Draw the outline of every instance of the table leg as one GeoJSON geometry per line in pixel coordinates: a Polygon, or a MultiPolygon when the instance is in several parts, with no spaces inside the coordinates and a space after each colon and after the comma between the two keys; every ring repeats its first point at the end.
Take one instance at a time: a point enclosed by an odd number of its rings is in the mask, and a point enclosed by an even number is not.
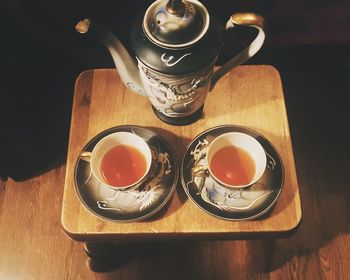
{"type": "Polygon", "coordinates": [[[118,244],[110,242],[90,242],[84,244],[84,249],[87,255],[86,263],[89,269],[96,272],[105,272],[113,270],[117,268],[120,264],[120,252],[118,252],[118,244]]]}
{"type": "Polygon", "coordinates": [[[114,270],[133,259],[136,256],[140,254],[140,248],[143,243],[135,242],[125,242],[91,242],[85,243],[84,248],[87,255],[87,259],[86,263],[89,268],[93,271],[98,272],[106,272],[114,270]]]}
{"type": "Polygon", "coordinates": [[[103,257],[111,254],[113,250],[114,246],[115,245],[111,242],[90,242],[84,244],[84,249],[88,257],[95,258],[103,257]]]}

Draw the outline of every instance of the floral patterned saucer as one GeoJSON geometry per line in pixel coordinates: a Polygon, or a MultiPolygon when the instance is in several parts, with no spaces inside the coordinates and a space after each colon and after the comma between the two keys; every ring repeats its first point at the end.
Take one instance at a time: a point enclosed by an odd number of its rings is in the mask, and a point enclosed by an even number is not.
{"type": "Polygon", "coordinates": [[[228,220],[245,220],[254,219],[264,214],[273,207],[279,196],[284,182],[284,171],[282,162],[278,153],[272,144],[264,137],[260,134],[250,129],[244,127],[231,125],[225,125],[216,127],[203,132],[194,139],[189,146],[184,156],[181,168],[181,179],[184,190],[190,199],[199,207],[206,212],[217,217],[228,220]],[[207,149],[211,141],[216,137],[226,132],[240,132],[248,134],[258,140],[264,148],[267,158],[267,167],[262,177],[253,185],[245,188],[236,190],[227,188],[219,184],[208,175],[207,177],[200,176],[192,176],[191,168],[205,164],[205,158],[207,149]]]}
{"type": "Polygon", "coordinates": [[[81,154],[92,151],[94,147],[100,139],[109,134],[120,131],[125,131],[135,133],[146,141],[151,148],[153,161],[150,174],[147,180],[139,188],[132,190],[115,190],[108,187],[101,183],[95,178],[90,169],[90,163],[82,157],[77,158],[75,173],[75,186],[78,196],[85,207],[95,215],[101,218],[118,222],[129,222],[142,220],[149,217],[159,211],[167,202],[171,197],[176,187],[178,176],[178,170],[177,163],[171,148],[165,140],[150,130],[137,126],[117,126],[104,131],[93,138],[82,150],[81,154]]]}

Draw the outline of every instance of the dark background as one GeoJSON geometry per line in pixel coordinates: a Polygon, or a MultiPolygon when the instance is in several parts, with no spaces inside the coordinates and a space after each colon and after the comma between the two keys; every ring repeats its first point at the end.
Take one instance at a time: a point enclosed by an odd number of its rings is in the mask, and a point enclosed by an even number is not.
{"type": "MultiPolygon", "coordinates": [[[[71,106],[75,79],[81,71],[91,68],[110,68],[114,66],[107,51],[97,43],[85,40],[75,32],[74,26],[78,20],[87,17],[97,20],[107,26],[127,45],[130,27],[134,20],[152,1],[129,1],[103,0],[99,1],[67,0],[34,0],[30,1],[18,0],[0,0],[0,177],[21,180],[35,176],[64,162],[67,150],[71,106]]],[[[289,115],[292,135],[294,129],[308,129],[307,125],[294,127],[293,120],[299,118],[297,107],[301,106],[311,111],[310,117],[320,121],[319,136],[324,142],[331,135],[342,135],[339,141],[343,143],[349,134],[346,121],[349,117],[347,106],[348,81],[350,77],[350,2],[345,0],[268,1],[221,1],[207,0],[202,2],[207,6],[208,10],[224,24],[231,13],[251,11],[264,15],[268,23],[268,38],[263,48],[248,64],[272,64],[280,71],[286,97],[287,111],[289,106],[296,108],[289,115]]],[[[254,34],[238,32],[229,45],[241,45],[254,34]]],[[[226,47],[218,63],[223,63],[232,55],[226,47]]]]}

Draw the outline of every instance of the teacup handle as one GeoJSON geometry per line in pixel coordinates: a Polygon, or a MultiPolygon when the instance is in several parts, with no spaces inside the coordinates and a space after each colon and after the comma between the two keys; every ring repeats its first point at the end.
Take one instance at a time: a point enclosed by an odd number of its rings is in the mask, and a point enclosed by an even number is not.
{"type": "Polygon", "coordinates": [[[204,165],[198,165],[200,166],[196,166],[192,168],[191,167],[191,172],[193,177],[208,177],[209,175],[208,171],[208,167],[204,165]]]}
{"type": "Polygon", "coordinates": [[[236,13],[231,16],[227,22],[226,27],[226,32],[232,29],[236,26],[247,26],[255,28],[258,30],[258,33],[254,40],[241,52],[215,71],[213,74],[211,84],[211,89],[213,88],[217,81],[233,68],[245,62],[259,51],[263,44],[265,40],[265,21],[263,17],[259,15],[252,13],[236,13]]]}
{"type": "Polygon", "coordinates": [[[80,154],[80,159],[81,159],[87,162],[90,162],[91,157],[92,153],[87,151],[85,151],[80,154]]]}

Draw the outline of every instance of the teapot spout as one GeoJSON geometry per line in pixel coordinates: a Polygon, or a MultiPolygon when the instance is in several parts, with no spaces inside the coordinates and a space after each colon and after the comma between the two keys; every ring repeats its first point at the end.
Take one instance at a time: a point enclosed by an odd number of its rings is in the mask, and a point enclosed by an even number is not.
{"type": "Polygon", "coordinates": [[[114,36],[108,29],[101,25],[95,22],[94,23],[87,19],[79,21],[75,27],[76,31],[82,34],[86,34],[90,37],[102,43],[109,51],[112,57],[120,77],[125,86],[126,86],[136,93],[142,95],[146,95],[141,82],[136,62],[130,55],[119,39],[114,36]]]}

